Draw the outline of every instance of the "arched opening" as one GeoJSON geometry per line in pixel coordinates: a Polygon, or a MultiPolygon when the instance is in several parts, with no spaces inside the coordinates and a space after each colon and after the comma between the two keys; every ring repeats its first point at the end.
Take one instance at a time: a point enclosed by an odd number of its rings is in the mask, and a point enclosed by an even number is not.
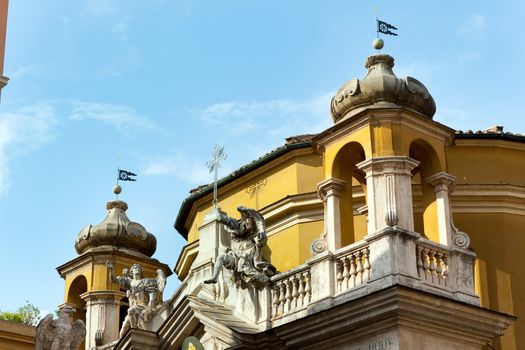
{"type": "MultiPolygon", "coordinates": [[[[86,303],[81,297],[81,295],[87,292],[87,280],[85,276],[81,275],[75,278],[71,284],[68,291],[67,296],[67,303],[74,305],[76,312],[73,316],[74,320],[81,319],[86,325],[86,303]]],[[[85,342],[82,342],[80,347],[82,350],[85,346],[85,342]]]]}
{"type": "Polygon", "coordinates": [[[75,278],[71,284],[69,288],[67,298],[67,302],[74,305],[76,309],[76,313],[74,315],[74,319],[80,319],[86,322],[86,302],[79,296],[87,291],[87,280],[85,276],[81,275],[75,278]]]}
{"type": "Polygon", "coordinates": [[[366,183],[364,172],[358,169],[356,165],[365,160],[365,152],[362,146],[356,142],[350,142],[340,149],[335,158],[332,170],[332,177],[345,181],[346,185],[341,192],[340,203],[341,245],[346,246],[360,240],[367,234],[366,183]]]}
{"type": "Polygon", "coordinates": [[[412,190],[414,221],[414,228],[416,232],[420,233],[432,241],[439,242],[439,232],[435,192],[434,187],[427,182],[427,178],[435,174],[440,171],[439,161],[436,153],[432,146],[423,140],[418,139],[411,143],[409,151],[409,157],[421,162],[412,172],[412,190]]]}

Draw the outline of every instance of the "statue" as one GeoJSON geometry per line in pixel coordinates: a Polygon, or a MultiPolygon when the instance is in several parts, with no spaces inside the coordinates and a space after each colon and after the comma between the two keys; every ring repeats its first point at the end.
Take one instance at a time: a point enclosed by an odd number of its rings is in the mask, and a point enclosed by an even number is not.
{"type": "Polygon", "coordinates": [[[59,318],[54,320],[52,314],[49,314],[40,321],[36,328],[35,343],[35,350],[78,350],[86,335],[86,328],[84,322],[81,320],[72,321],[71,315],[75,313],[75,309],[68,306],[66,306],[61,309],[59,318]]]}
{"type": "Polygon", "coordinates": [[[239,278],[246,283],[258,286],[263,286],[269,282],[269,277],[273,276],[276,272],[276,268],[270,263],[264,261],[262,255],[262,250],[267,242],[267,237],[265,228],[264,219],[258,211],[241,206],[236,209],[241,213],[240,221],[220,213],[219,222],[224,224],[226,229],[231,235],[231,249],[227,250],[226,254],[219,256],[215,263],[213,275],[210,279],[204,281],[204,283],[217,283],[218,277],[223,267],[234,272],[233,274],[234,282],[237,282],[239,278]]]}
{"type": "Polygon", "coordinates": [[[119,335],[120,338],[126,333],[128,329],[133,328],[145,329],[144,323],[150,321],[154,313],[162,303],[162,295],[166,282],[166,277],[162,269],[157,269],[157,278],[142,278],[142,266],[138,264],[133,264],[130,269],[124,269],[121,276],[114,276],[112,263],[108,261],[107,265],[111,282],[119,284],[121,288],[125,290],[129,303],[129,307],[121,328],[119,335]]]}

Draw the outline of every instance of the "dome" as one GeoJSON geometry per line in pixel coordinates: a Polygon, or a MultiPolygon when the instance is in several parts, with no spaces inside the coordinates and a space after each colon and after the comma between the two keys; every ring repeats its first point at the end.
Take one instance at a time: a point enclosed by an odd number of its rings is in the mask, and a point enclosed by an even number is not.
{"type": "Polygon", "coordinates": [[[343,85],[332,99],[331,104],[331,113],[335,123],[353,116],[366,109],[375,108],[404,108],[418,112],[429,118],[432,118],[436,110],[435,102],[425,86],[416,79],[411,77],[401,78],[396,77],[392,70],[394,63],[394,58],[385,54],[376,54],[368,57],[365,66],[369,71],[362,81],[355,78],[343,85]]]}
{"type": "Polygon", "coordinates": [[[83,228],[78,235],[75,244],[78,255],[92,250],[93,251],[113,250],[117,249],[140,253],[149,257],[153,255],[156,249],[156,239],[154,235],[148,232],[143,226],[138,223],[130,221],[125,212],[128,208],[127,203],[117,200],[106,203],[107,207],[108,213],[105,219],[98,225],[89,225],[83,228]]]}

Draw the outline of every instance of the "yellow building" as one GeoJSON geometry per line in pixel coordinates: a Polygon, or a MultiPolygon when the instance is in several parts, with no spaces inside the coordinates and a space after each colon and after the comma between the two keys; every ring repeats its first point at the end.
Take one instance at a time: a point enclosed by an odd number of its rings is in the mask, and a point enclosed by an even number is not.
{"type": "MultiPolygon", "coordinates": [[[[404,78],[404,87],[392,73],[393,58],[379,55],[367,59],[368,75],[363,80],[353,79],[344,85],[333,98],[331,108],[335,126],[317,135],[303,135],[287,139],[286,144],[227,176],[219,181],[220,208],[231,214],[240,203],[259,209],[266,219],[268,238],[267,258],[283,273],[309,261],[317,244],[326,244],[334,250],[359,242],[379,226],[383,217],[371,218],[367,197],[375,194],[367,186],[373,176],[364,163],[369,159],[387,157],[405,157],[416,162],[406,165],[411,177],[411,203],[397,203],[398,211],[413,211],[413,215],[406,216],[404,225],[431,241],[445,245],[470,239],[470,248],[477,256],[475,264],[475,290],[483,307],[516,316],[525,315],[525,280],[519,269],[525,237],[522,233],[525,222],[525,136],[505,133],[502,127],[494,127],[482,132],[455,131],[433,120],[435,105],[426,88],[414,78],[404,78]],[[323,193],[327,187],[337,192],[338,202],[334,210],[339,221],[326,223],[327,203],[323,193]],[[451,210],[454,219],[447,227],[446,210],[451,210]]],[[[177,263],[176,272],[181,280],[187,278],[190,267],[198,252],[200,226],[206,213],[211,210],[212,187],[195,189],[181,206],[175,227],[188,241],[177,263]]],[[[525,321],[519,318],[505,333],[491,344],[498,349],[525,349],[525,321]]]]}
{"type": "Polygon", "coordinates": [[[66,302],[86,311],[87,330],[86,349],[218,349],[455,349],[525,349],[525,321],[515,318],[525,313],[525,282],[519,270],[523,243],[521,228],[525,226],[525,136],[506,134],[500,126],[481,132],[458,132],[433,120],[436,106],[426,87],[413,77],[399,78],[393,74],[394,58],[377,53],[366,60],[367,75],[362,79],[353,79],[344,84],[331,101],[332,127],[315,135],[304,135],[288,138],[285,144],[218,181],[219,208],[213,207],[213,185],[198,187],[183,201],[174,226],[187,241],[174,268],[182,284],[150,320],[118,336],[117,329],[127,306],[123,294],[109,276],[106,261],[113,260],[120,269],[138,261],[151,278],[155,269],[168,267],[151,258],[154,248],[148,233],[125,217],[126,203],[119,201],[108,202],[108,216],[100,225],[83,228],[75,244],[79,257],[57,268],[66,282],[66,302]]]}

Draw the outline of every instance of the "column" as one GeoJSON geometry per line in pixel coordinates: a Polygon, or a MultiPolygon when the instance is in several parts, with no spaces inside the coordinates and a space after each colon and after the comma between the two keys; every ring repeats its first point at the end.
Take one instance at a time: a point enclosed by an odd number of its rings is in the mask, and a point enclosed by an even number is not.
{"type": "Polygon", "coordinates": [[[328,250],[332,252],[341,247],[341,228],[340,205],[340,195],[346,184],[346,182],[342,180],[334,178],[329,178],[319,183],[317,187],[317,193],[324,203],[324,220],[327,248],[328,250]]]}
{"type": "Polygon", "coordinates": [[[371,158],[357,164],[357,167],[366,173],[368,216],[368,235],[372,235],[377,232],[388,226],[396,226],[410,231],[414,231],[411,181],[412,175],[411,171],[419,165],[419,161],[403,156],[395,156],[391,157],[383,157],[371,158]]]}
{"type": "Polygon", "coordinates": [[[93,347],[102,345],[117,340],[119,336],[120,300],[126,295],[122,292],[118,291],[99,291],[95,292],[87,292],[81,295],[81,298],[86,301],[86,326],[85,349],[90,349],[93,347]]]}
{"type": "Polygon", "coordinates": [[[434,187],[436,198],[437,216],[439,235],[439,243],[447,246],[451,246],[453,241],[452,221],[450,204],[449,195],[453,192],[455,183],[455,177],[444,172],[439,172],[427,178],[427,182],[434,187]]]}

